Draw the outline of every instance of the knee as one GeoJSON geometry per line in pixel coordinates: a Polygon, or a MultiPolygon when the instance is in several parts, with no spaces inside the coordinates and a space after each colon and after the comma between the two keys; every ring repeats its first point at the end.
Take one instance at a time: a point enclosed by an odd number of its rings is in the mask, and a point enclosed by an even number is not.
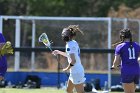
{"type": "Polygon", "coordinates": [[[0,81],[4,79],[1,75],[0,77],[0,81]]]}
{"type": "Polygon", "coordinates": [[[77,91],[77,93],[86,93],[83,91],[77,91]]]}
{"type": "Polygon", "coordinates": [[[73,93],[73,90],[71,90],[67,88],[66,91],[68,93],[73,93]]]}

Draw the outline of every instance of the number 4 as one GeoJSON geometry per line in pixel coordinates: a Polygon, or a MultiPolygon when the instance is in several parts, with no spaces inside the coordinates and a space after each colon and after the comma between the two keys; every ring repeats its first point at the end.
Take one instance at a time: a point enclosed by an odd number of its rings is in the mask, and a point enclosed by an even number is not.
{"type": "Polygon", "coordinates": [[[129,59],[135,59],[135,49],[133,48],[128,48],[129,54],[129,59]]]}

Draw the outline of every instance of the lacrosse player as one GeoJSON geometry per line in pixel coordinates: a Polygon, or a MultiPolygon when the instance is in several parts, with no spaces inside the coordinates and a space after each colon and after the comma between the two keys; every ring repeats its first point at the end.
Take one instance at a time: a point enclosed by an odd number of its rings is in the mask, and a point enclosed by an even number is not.
{"type": "Polygon", "coordinates": [[[121,77],[122,83],[124,90],[125,93],[135,93],[136,85],[137,84],[139,83],[140,73],[140,69],[138,61],[138,57],[140,53],[140,45],[139,47],[138,43],[132,41],[132,35],[130,29],[123,29],[122,31],[121,29],[120,36],[121,42],[118,43],[118,46],[117,43],[116,43],[115,56],[113,63],[112,68],[116,68],[118,64],[120,64],[121,61],[121,77]]]}
{"type": "Polygon", "coordinates": [[[7,60],[5,54],[13,54],[13,47],[12,49],[11,44],[8,40],[7,43],[2,33],[0,33],[0,80],[3,80],[4,78],[4,76],[7,70],[7,60]]]}
{"type": "Polygon", "coordinates": [[[80,32],[83,33],[79,28],[79,26],[77,25],[72,25],[68,26],[69,27],[63,29],[62,34],[62,38],[66,43],[66,51],[64,52],[57,50],[55,50],[51,53],[55,55],[58,54],[63,55],[65,58],[66,56],[69,63],[67,67],[62,70],[65,71],[70,70],[70,75],[68,80],[67,89],[66,88],[67,93],[73,93],[73,90],[74,86],[77,92],[78,93],[86,93],[84,92],[84,88],[83,84],[86,79],[85,80],[84,69],[81,63],[80,56],[80,49],[78,44],[74,39],[75,35],[76,37],[76,32],[80,32]]]}

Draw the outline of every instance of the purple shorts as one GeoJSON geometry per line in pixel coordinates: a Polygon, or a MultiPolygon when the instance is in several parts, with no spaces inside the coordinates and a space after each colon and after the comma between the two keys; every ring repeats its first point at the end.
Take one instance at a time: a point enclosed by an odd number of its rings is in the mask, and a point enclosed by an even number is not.
{"type": "Polygon", "coordinates": [[[135,75],[131,74],[124,74],[126,75],[121,75],[122,83],[130,83],[134,82],[135,84],[139,84],[139,78],[140,78],[139,74],[133,74],[135,75]]]}
{"type": "Polygon", "coordinates": [[[4,77],[5,73],[6,73],[7,69],[6,67],[0,67],[0,76],[4,77]]]}

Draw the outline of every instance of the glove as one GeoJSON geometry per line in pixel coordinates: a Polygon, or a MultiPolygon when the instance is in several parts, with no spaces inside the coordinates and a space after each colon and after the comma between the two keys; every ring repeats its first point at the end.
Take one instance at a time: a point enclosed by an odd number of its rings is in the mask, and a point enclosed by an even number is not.
{"type": "Polygon", "coordinates": [[[11,42],[9,41],[8,40],[2,48],[0,52],[2,56],[3,55],[8,54],[13,54],[13,49],[11,45],[11,42]]]}
{"type": "Polygon", "coordinates": [[[1,56],[2,55],[9,54],[13,54],[13,49],[11,45],[11,42],[9,41],[7,41],[0,51],[1,56]]]}

